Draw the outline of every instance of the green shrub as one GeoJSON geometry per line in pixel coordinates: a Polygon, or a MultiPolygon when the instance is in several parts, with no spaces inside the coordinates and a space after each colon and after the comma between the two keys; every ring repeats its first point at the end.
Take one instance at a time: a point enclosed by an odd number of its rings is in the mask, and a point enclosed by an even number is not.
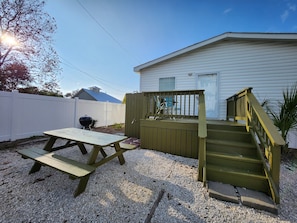
{"type": "Polygon", "coordinates": [[[286,145],[282,148],[282,152],[288,152],[288,146],[287,139],[288,133],[290,130],[297,129],[297,83],[291,87],[287,88],[283,93],[283,100],[276,103],[275,109],[272,109],[271,106],[266,103],[266,106],[268,113],[271,117],[273,121],[275,126],[280,130],[281,135],[286,142],[286,145]]]}

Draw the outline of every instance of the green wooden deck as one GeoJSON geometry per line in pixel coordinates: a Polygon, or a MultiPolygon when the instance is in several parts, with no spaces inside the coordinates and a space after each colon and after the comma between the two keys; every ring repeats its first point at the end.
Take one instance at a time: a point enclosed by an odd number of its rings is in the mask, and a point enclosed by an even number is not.
{"type": "MultiPolygon", "coordinates": [[[[198,158],[198,150],[199,140],[197,135],[198,133],[198,120],[194,119],[166,119],[162,120],[146,119],[140,119],[140,132],[141,146],[142,148],[151,149],[180,156],[192,158],[198,158]]],[[[225,126],[245,126],[240,124],[229,121],[210,120],[206,121],[208,126],[214,126],[218,125],[225,126]]]]}
{"type": "Polygon", "coordinates": [[[140,138],[142,148],[155,150],[176,155],[192,158],[199,159],[198,168],[198,180],[203,181],[204,185],[210,180],[261,191],[268,194],[272,198],[275,203],[279,203],[279,188],[280,154],[281,148],[285,143],[270,119],[251,91],[253,88],[246,88],[226,99],[227,108],[226,115],[226,121],[221,120],[206,120],[204,90],[161,92],[147,92],[127,95],[125,136],[140,138]],[[174,108],[165,105],[169,96],[175,101],[174,108]],[[164,108],[160,106],[157,100],[159,98],[163,99],[164,108]]]}

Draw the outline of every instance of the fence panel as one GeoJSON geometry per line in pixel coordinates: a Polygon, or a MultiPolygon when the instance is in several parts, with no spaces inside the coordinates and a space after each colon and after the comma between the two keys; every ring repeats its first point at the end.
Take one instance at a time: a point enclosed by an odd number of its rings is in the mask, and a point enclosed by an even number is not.
{"type": "Polygon", "coordinates": [[[11,121],[10,121],[12,118],[12,93],[8,92],[0,92],[0,142],[3,141],[5,141],[9,139],[11,134],[11,121]]]}
{"type": "Polygon", "coordinates": [[[13,108],[12,112],[13,116],[11,121],[12,123],[12,140],[19,138],[24,138],[29,137],[33,135],[38,135],[44,131],[57,128],[62,128],[66,127],[73,126],[74,117],[73,116],[74,103],[69,99],[50,97],[37,95],[23,94],[13,95],[13,108]]]}
{"type": "Polygon", "coordinates": [[[95,127],[102,126],[125,122],[125,105],[105,102],[100,102],[75,99],[69,99],[54,97],[36,95],[24,94],[16,92],[0,92],[0,142],[25,138],[33,136],[42,135],[43,132],[48,130],[69,127],[80,127],[79,121],[79,117],[86,115],[90,116],[97,121],[95,127]]]}

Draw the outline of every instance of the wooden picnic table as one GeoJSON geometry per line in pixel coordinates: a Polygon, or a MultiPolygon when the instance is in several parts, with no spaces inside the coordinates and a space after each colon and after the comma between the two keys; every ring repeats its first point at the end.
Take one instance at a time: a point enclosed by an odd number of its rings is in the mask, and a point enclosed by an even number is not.
{"type": "Polygon", "coordinates": [[[74,128],[66,128],[62,129],[54,130],[44,132],[44,134],[50,136],[48,141],[43,149],[35,148],[30,148],[17,151],[22,155],[23,158],[29,158],[34,160],[35,162],[29,173],[33,173],[39,171],[42,165],[46,165],[68,174],[73,179],[79,178],[80,180],[79,184],[74,194],[75,197],[84,192],[91,173],[95,171],[96,168],[116,157],[118,157],[120,164],[123,165],[125,161],[123,153],[128,150],[134,149],[138,146],[123,143],[122,141],[128,137],[117,135],[97,132],[74,128]],[[82,154],[88,154],[84,144],[93,145],[91,153],[87,163],[82,163],[56,154],[55,151],[74,146],[78,146],[82,154]],[[112,155],[107,155],[103,149],[108,146],[114,147],[115,151],[112,155]],[[55,146],[56,142],[59,138],[67,141],[64,145],[55,146]],[[102,154],[103,158],[97,162],[99,152],[102,154]]]}

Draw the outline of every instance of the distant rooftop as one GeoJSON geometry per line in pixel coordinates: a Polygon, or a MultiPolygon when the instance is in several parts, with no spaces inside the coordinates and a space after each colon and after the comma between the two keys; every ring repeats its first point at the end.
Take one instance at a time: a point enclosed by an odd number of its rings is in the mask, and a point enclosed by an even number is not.
{"type": "Polygon", "coordinates": [[[105,93],[101,92],[100,93],[100,88],[94,87],[92,87],[91,90],[83,88],[73,97],[77,97],[81,99],[89,100],[93,100],[103,102],[120,103],[122,102],[116,98],[113,97],[105,93]]]}

